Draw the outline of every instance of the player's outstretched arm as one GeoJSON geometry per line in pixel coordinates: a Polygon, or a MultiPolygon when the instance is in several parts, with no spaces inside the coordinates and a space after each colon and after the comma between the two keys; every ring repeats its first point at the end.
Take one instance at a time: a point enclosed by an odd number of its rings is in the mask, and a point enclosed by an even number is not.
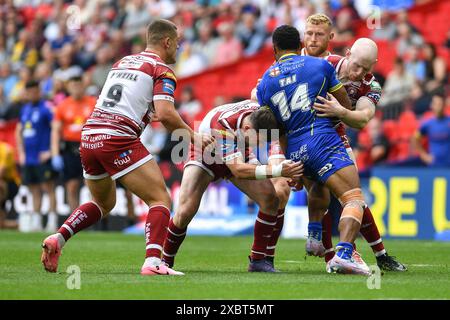
{"type": "Polygon", "coordinates": [[[357,102],[356,107],[353,111],[343,107],[337,100],[333,95],[327,95],[328,99],[318,96],[317,99],[322,103],[314,103],[314,109],[319,112],[316,116],[323,117],[334,117],[338,118],[342,121],[347,125],[353,128],[362,129],[373,117],[375,113],[375,106],[371,100],[364,96],[360,98],[357,102]]]}
{"type": "Polygon", "coordinates": [[[154,103],[156,117],[165,127],[169,132],[179,129],[185,130],[185,134],[190,138],[191,142],[197,145],[201,145],[204,149],[209,145],[214,142],[214,137],[204,134],[200,134],[195,132],[185,123],[176,110],[174,105],[172,101],[166,100],[155,100],[154,103]]]}
{"type": "Polygon", "coordinates": [[[245,179],[254,180],[267,179],[277,177],[284,177],[289,178],[295,181],[299,180],[303,174],[303,164],[299,162],[295,162],[288,160],[286,160],[281,163],[277,165],[257,165],[245,163],[240,158],[236,158],[226,163],[227,166],[235,177],[239,179],[245,179]]]}

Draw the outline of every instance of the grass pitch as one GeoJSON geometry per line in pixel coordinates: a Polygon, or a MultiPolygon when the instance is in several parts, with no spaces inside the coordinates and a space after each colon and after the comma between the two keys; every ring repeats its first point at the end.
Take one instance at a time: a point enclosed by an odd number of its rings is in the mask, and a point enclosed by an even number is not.
{"type": "MultiPolygon", "coordinates": [[[[187,237],[176,259],[176,269],[186,273],[185,277],[142,277],[139,273],[144,257],[144,237],[110,233],[82,232],[68,242],[60,259],[59,274],[46,273],[40,263],[41,243],[45,235],[40,233],[26,234],[9,231],[0,231],[0,299],[191,299],[405,299],[450,299],[450,244],[428,241],[404,241],[397,240],[385,241],[386,248],[410,269],[404,273],[385,273],[381,278],[381,288],[369,290],[366,277],[351,275],[326,274],[323,260],[311,257],[304,259],[304,240],[280,240],[277,251],[276,266],[283,274],[255,274],[246,272],[252,237],[187,237]],[[67,289],[69,275],[66,271],[70,265],[78,265],[81,271],[81,289],[67,289]]],[[[368,265],[375,264],[375,258],[363,240],[357,239],[358,248],[368,265]]]]}

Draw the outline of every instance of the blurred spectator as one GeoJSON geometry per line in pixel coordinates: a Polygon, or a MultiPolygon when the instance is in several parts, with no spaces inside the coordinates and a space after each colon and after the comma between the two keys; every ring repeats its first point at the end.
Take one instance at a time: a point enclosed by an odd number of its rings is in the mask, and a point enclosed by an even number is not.
{"type": "Polygon", "coordinates": [[[372,166],[383,164],[387,159],[391,148],[389,141],[383,132],[383,128],[381,120],[376,117],[369,121],[366,128],[368,135],[366,139],[359,139],[354,146],[354,152],[355,156],[358,160],[358,165],[361,169],[360,174],[364,176],[369,173],[372,166]]]}
{"type": "Polygon", "coordinates": [[[125,21],[127,16],[127,12],[126,8],[127,2],[126,0],[117,0],[119,1],[115,1],[112,3],[114,7],[115,14],[114,18],[111,23],[110,27],[116,30],[117,30],[121,29],[125,21]]]}
{"type": "Polygon", "coordinates": [[[182,77],[187,77],[201,72],[206,69],[207,63],[203,56],[195,51],[192,50],[192,45],[188,42],[184,42],[182,51],[179,55],[177,59],[177,63],[175,68],[177,76],[182,77]]]}
{"type": "Polygon", "coordinates": [[[16,164],[14,158],[14,150],[11,146],[4,142],[0,141],[0,229],[4,228],[8,228],[17,227],[15,223],[8,222],[6,219],[7,214],[6,211],[6,202],[9,201],[13,204],[13,198],[17,195],[20,182],[20,177],[17,171],[16,164]]]}
{"type": "Polygon", "coordinates": [[[51,66],[44,62],[40,62],[37,66],[34,73],[34,79],[35,79],[40,82],[41,93],[44,99],[49,99],[52,97],[53,91],[53,85],[52,70],[51,66]]]}
{"type": "Polygon", "coordinates": [[[38,60],[38,52],[36,48],[32,43],[31,35],[26,29],[20,30],[18,41],[15,43],[11,57],[12,64],[20,65],[24,64],[28,67],[33,67],[37,64],[38,60]]]}
{"type": "Polygon", "coordinates": [[[96,89],[98,93],[103,86],[104,82],[105,82],[109,72],[112,68],[111,55],[111,49],[109,45],[105,45],[97,51],[96,56],[96,63],[92,69],[91,74],[91,80],[90,85],[91,83],[96,89]]]}
{"type": "Polygon", "coordinates": [[[410,25],[404,22],[397,25],[397,30],[398,34],[397,41],[397,54],[402,57],[406,54],[410,52],[413,47],[419,47],[423,45],[423,40],[421,36],[417,34],[412,32],[410,25]]]}
{"type": "Polygon", "coordinates": [[[418,80],[422,83],[425,81],[426,75],[426,64],[424,60],[419,57],[419,48],[413,45],[407,55],[408,57],[408,61],[405,66],[406,70],[406,72],[411,74],[418,80]]]}
{"type": "Polygon", "coordinates": [[[439,167],[450,167],[450,116],[445,115],[445,99],[443,95],[439,94],[434,94],[432,98],[431,109],[434,115],[432,118],[424,122],[420,127],[413,140],[414,143],[419,155],[420,160],[428,166],[439,167]],[[422,145],[422,137],[428,138],[429,150],[428,152],[422,145]]]}
{"type": "Polygon", "coordinates": [[[10,92],[8,97],[11,102],[16,103],[21,102],[24,96],[23,94],[23,90],[25,87],[25,85],[32,77],[31,69],[25,66],[24,66],[20,68],[18,81],[16,82],[15,83],[10,92]]]}
{"type": "Polygon", "coordinates": [[[71,44],[66,44],[60,51],[58,55],[58,60],[59,68],[55,70],[53,76],[55,80],[59,80],[64,82],[70,79],[70,78],[77,77],[81,76],[83,71],[81,67],[73,63],[73,48],[71,44]]]}
{"type": "Polygon", "coordinates": [[[129,40],[139,35],[139,34],[146,26],[151,20],[151,17],[147,8],[145,0],[133,0],[127,7],[127,12],[125,20],[123,26],[125,39],[129,40]]]}
{"type": "Polygon", "coordinates": [[[79,148],[81,139],[81,130],[83,125],[92,112],[96,103],[96,99],[85,95],[85,90],[80,77],[74,77],[69,80],[67,85],[70,96],[62,101],[55,109],[55,114],[52,123],[51,143],[52,163],[53,169],[62,173],[69,206],[71,211],[75,210],[79,205],[79,194],[80,186],[83,174],[79,152],[79,148]]]}
{"type": "Polygon", "coordinates": [[[185,119],[188,124],[193,125],[193,122],[196,118],[198,114],[202,112],[202,107],[201,102],[196,99],[194,93],[193,88],[189,86],[185,86],[182,91],[178,111],[184,120],[185,119]]]}
{"type": "Polygon", "coordinates": [[[447,68],[445,60],[441,57],[437,56],[436,48],[434,44],[430,43],[426,43],[423,48],[423,53],[425,61],[425,69],[427,84],[427,90],[431,91],[445,84],[447,76],[446,72],[447,68]]]}
{"type": "Polygon", "coordinates": [[[243,45],[244,53],[245,56],[249,56],[254,54],[260,50],[265,41],[266,37],[266,33],[265,28],[261,20],[258,19],[254,11],[249,10],[243,12],[239,23],[236,29],[237,36],[241,41],[243,45]]]}
{"type": "Polygon", "coordinates": [[[427,110],[428,112],[429,108],[431,101],[431,96],[425,91],[424,91],[422,86],[420,83],[416,82],[413,87],[411,93],[410,98],[411,96],[412,109],[417,116],[423,115],[427,110]]]}
{"type": "Polygon", "coordinates": [[[198,22],[198,31],[199,35],[198,40],[193,43],[192,47],[192,51],[203,56],[205,60],[206,65],[210,66],[213,62],[217,53],[219,43],[219,39],[212,37],[213,31],[212,24],[209,19],[203,19],[198,22]]]}
{"type": "Polygon", "coordinates": [[[0,66],[0,79],[3,89],[3,94],[6,100],[10,102],[10,96],[13,89],[16,85],[16,84],[19,80],[19,78],[17,74],[12,72],[10,63],[6,63],[1,65],[0,66]]]}
{"type": "Polygon", "coordinates": [[[336,21],[334,31],[335,36],[334,37],[334,41],[339,42],[346,42],[350,41],[355,38],[355,33],[353,25],[353,21],[352,14],[350,10],[342,10],[336,17],[336,21]]]}
{"type": "Polygon", "coordinates": [[[389,73],[386,80],[385,84],[383,88],[383,93],[379,103],[380,106],[384,107],[391,104],[399,103],[403,101],[408,98],[413,87],[415,82],[414,76],[407,72],[404,65],[403,58],[397,57],[395,61],[394,70],[389,73]]]}
{"type": "Polygon", "coordinates": [[[234,36],[234,25],[230,22],[222,22],[218,27],[218,31],[220,35],[220,41],[218,45],[216,57],[214,63],[215,66],[218,66],[232,63],[238,60],[242,55],[242,45],[240,41],[234,36]]]}
{"type": "Polygon", "coordinates": [[[372,31],[371,38],[376,41],[379,40],[385,40],[389,41],[394,39],[396,35],[397,29],[396,23],[393,20],[388,11],[384,11],[381,13],[380,22],[380,27],[376,28],[372,31]]]}
{"type": "Polygon", "coordinates": [[[0,65],[4,64],[9,62],[9,55],[7,51],[6,44],[6,39],[4,35],[0,33],[0,65]]]}
{"type": "Polygon", "coordinates": [[[42,217],[41,210],[43,191],[48,193],[50,202],[50,206],[46,231],[51,232],[55,232],[57,227],[56,203],[55,188],[55,174],[51,166],[50,140],[51,124],[53,115],[46,103],[42,98],[38,81],[31,80],[26,83],[26,88],[25,92],[28,102],[22,109],[20,115],[20,121],[17,125],[16,130],[16,141],[20,166],[22,167],[22,173],[23,183],[28,186],[33,198],[33,211],[31,214],[23,213],[29,217],[21,218],[28,226],[22,226],[28,231],[42,231],[42,217]]]}
{"type": "Polygon", "coordinates": [[[122,30],[113,30],[110,34],[109,44],[111,52],[112,57],[111,57],[113,62],[117,61],[131,52],[131,45],[130,43],[125,41],[124,36],[124,34],[122,30]]]}

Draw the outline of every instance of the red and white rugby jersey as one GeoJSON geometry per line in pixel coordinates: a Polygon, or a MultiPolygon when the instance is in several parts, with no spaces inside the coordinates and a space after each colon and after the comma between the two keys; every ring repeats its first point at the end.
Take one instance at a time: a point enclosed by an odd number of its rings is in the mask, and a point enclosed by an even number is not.
{"type": "Polygon", "coordinates": [[[238,149],[237,132],[241,125],[243,118],[259,108],[259,104],[251,100],[245,100],[243,101],[219,106],[211,110],[205,117],[201,123],[198,132],[211,134],[215,136],[218,144],[222,151],[223,159],[225,161],[229,161],[244,154],[245,159],[249,158],[250,150],[247,148],[244,152],[238,149]]]}
{"type": "MultiPolygon", "coordinates": [[[[376,107],[381,97],[381,86],[373,75],[372,73],[367,73],[363,80],[359,81],[348,81],[343,83],[353,107],[355,107],[358,100],[362,97],[367,98],[376,107]]],[[[341,69],[342,65],[346,58],[339,55],[330,55],[325,58],[336,70],[337,75],[339,80],[339,73],[341,69]]],[[[336,129],[338,133],[341,137],[345,135],[345,128],[344,124],[339,120],[336,125],[336,129]]]]}
{"type": "Polygon", "coordinates": [[[108,75],[93,112],[83,127],[82,135],[99,134],[105,134],[135,138],[139,137],[146,125],[150,122],[155,111],[153,101],[160,100],[166,100],[174,102],[174,93],[176,86],[176,78],[173,72],[161,59],[157,54],[147,51],[137,54],[126,56],[114,64],[108,75]]]}

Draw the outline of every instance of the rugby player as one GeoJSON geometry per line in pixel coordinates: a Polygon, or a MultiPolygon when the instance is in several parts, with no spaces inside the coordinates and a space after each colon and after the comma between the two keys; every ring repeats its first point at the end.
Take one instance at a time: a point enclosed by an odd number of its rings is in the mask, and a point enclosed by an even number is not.
{"type": "Polygon", "coordinates": [[[177,129],[183,129],[194,144],[205,148],[215,141],[210,135],[196,133],[181,119],[174,106],[174,92],[176,85],[176,77],[167,65],[175,63],[178,44],[177,26],[168,20],[155,20],[147,27],[147,46],[145,51],[122,58],[113,65],[98,99],[94,111],[83,127],[80,151],[85,180],[92,196],[92,201],[83,204],[74,211],[57,232],[44,240],[41,261],[48,272],[56,272],[61,251],[65,243],[78,232],[94,224],[111,211],[116,202],[116,180],[143,200],[149,207],[145,226],[146,258],[141,269],[141,275],[183,275],[173,270],[161,261],[162,246],[166,235],[170,216],[171,201],[161,172],[154,158],[141,143],[139,137],[147,124],[155,117],[170,131],[177,129]]]}
{"type": "Polygon", "coordinates": [[[287,154],[290,159],[304,164],[305,170],[304,183],[312,187],[314,181],[325,184],[341,202],[344,208],[339,225],[340,235],[340,240],[336,248],[337,252],[328,265],[333,272],[369,275],[370,272],[366,264],[357,263],[352,257],[354,241],[360,228],[365,202],[360,186],[358,174],[355,165],[345,150],[345,146],[334,128],[331,119],[324,117],[318,117],[316,112],[312,107],[318,96],[325,97],[329,91],[340,103],[350,110],[351,104],[344,87],[337,79],[335,70],[329,63],[323,60],[299,55],[300,51],[300,36],[297,30],[292,26],[284,25],[275,30],[272,37],[275,56],[277,62],[267,70],[257,88],[257,97],[261,106],[269,106],[274,113],[285,134],[285,141],[281,141],[287,154]]]}
{"type": "Polygon", "coordinates": [[[267,108],[260,108],[256,102],[249,100],[223,105],[212,109],[204,118],[199,128],[200,133],[220,134],[215,138],[218,144],[212,155],[197,153],[191,149],[190,159],[185,165],[180,191],[179,205],[174,216],[169,223],[167,237],[164,243],[163,259],[169,266],[173,266],[176,254],[186,235],[188,225],[197,212],[203,195],[210,183],[222,178],[228,180],[258,204],[259,208],[254,230],[254,240],[250,255],[249,272],[275,272],[273,266],[265,261],[265,251],[276,221],[279,204],[273,185],[267,178],[283,176],[298,181],[303,169],[301,164],[290,161],[285,161],[276,165],[260,165],[254,156],[250,153],[249,148],[257,143],[263,143],[264,134],[259,132],[260,127],[270,130],[277,130],[276,121],[271,111],[267,108]],[[243,145],[239,140],[247,140],[243,145]]]}

